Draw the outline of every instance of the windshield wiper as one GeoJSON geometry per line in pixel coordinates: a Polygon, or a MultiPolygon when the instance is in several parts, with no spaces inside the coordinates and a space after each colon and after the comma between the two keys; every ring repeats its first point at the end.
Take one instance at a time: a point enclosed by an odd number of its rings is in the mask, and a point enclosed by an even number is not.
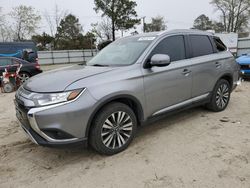
{"type": "Polygon", "coordinates": [[[109,65],[99,64],[94,64],[90,66],[103,67],[109,67],[109,65]]]}

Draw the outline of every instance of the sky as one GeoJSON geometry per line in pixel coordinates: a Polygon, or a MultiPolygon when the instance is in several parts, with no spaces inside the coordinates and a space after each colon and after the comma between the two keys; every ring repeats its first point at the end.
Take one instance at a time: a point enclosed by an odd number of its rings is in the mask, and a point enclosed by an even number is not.
{"type": "MultiPolygon", "coordinates": [[[[160,16],[164,16],[168,29],[168,30],[175,29],[182,29],[191,28],[195,18],[202,14],[206,15],[213,19],[218,19],[218,14],[214,10],[213,6],[208,3],[212,0],[146,0],[135,0],[138,5],[136,9],[139,17],[146,17],[146,22],[150,22],[151,17],[160,16]]],[[[52,15],[54,7],[57,3],[59,9],[64,10],[75,15],[79,18],[80,22],[83,26],[84,33],[91,29],[91,23],[95,23],[101,20],[102,18],[100,13],[98,14],[93,10],[94,6],[94,0],[0,0],[0,7],[3,7],[4,14],[8,12],[15,6],[22,5],[33,6],[43,16],[44,12],[48,12],[52,15]]],[[[47,26],[45,21],[43,20],[40,26],[39,33],[44,31],[49,32],[48,26],[47,26]]],[[[142,27],[138,26],[137,30],[139,33],[142,32],[142,27]]]]}

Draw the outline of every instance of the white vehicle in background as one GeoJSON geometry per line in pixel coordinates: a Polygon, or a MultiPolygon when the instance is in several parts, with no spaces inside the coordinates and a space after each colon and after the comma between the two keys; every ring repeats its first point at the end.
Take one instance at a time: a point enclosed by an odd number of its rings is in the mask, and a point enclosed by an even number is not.
{"type": "Polygon", "coordinates": [[[238,34],[236,33],[215,33],[215,36],[218,36],[221,40],[228,48],[230,52],[236,56],[237,56],[238,46],[238,34]]]}

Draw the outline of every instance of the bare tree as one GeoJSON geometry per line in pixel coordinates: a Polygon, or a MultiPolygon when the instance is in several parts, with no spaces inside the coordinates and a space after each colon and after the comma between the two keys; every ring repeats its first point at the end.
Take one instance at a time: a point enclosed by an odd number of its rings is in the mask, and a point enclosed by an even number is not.
{"type": "Polygon", "coordinates": [[[56,48],[58,40],[57,36],[56,38],[58,31],[57,33],[57,28],[59,27],[61,20],[62,20],[66,17],[68,13],[67,12],[69,11],[61,10],[60,9],[56,3],[53,11],[52,14],[46,11],[44,13],[44,17],[47,23],[50,30],[50,33],[51,35],[54,39],[53,43],[54,48],[56,48]]]}
{"type": "Polygon", "coordinates": [[[2,7],[0,7],[0,40],[3,42],[5,42],[13,40],[13,32],[11,28],[7,22],[6,20],[6,16],[2,13],[2,7]]]}
{"type": "Polygon", "coordinates": [[[216,10],[221,12],[221,16],[223,25],[224,27],[224,31],[229,32],[242,32],[247,27],[250,17],[250,1],[248,0],[212,0],[211,3],[211,4],[215,6],[216,10]]]}
{"type": "Polygon", "coordinates": [[[2,7],[0,7],[0,27],[3,26],[5,18],[5,16],[2,12],[2,7]]]}
{"type": "Polygon", "coordinates": [[[10,15],[13,20],[13,28],[15,39],[15,40],[19,40],[17,41],[28,39],[32,35],[36,33],[36,29],[38,29],[41,18],[39,14],[35,10],[33,7],[29,6],[19,5],[21,6],[14,7],[10,13],[10,15]]]}
{"type": "Polygon", "coordinates": [[[57,32],[57,28],[58,28],[61,21],[63,19],[66,17],[68,11],[62,10],[61,11],[57,4],[56,3],[52,14],[48,13],[50,12],[45,11],[44,13],[44,17],[49,27],[51,36],[54,37],[55,37],[55,36],[57,32]]]}
{"type": "Polygon", "coordinates": [[[92,31],[90,31],[96,35],[96,37],[97,37],[101,39],[102,41],[107,40],[111,40],[112,36],[112,25],[109,19],[104,19],[103,21],[99,23],[91,24],[92,28],[92,31]]]}
{"type": "Polygon", "coordinates": [[[12,30],[10,26],[6,25],[4,25],[0,27],[0,38],[2,42],[4,42],[13,41],[14,37],[13,35],[14,31],[12,30]]]}

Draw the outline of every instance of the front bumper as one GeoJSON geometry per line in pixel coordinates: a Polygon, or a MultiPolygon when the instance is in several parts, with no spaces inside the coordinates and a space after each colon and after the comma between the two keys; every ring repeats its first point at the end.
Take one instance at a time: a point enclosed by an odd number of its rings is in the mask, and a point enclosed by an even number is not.
{"type": "Polygon", "coordinates": [[[65,142],[50,142],[42,137],[34,131],[31,127],[22,125],[21,126],[24,131],[24,132],[30,140],[34,143],[38,145],[49,147],[58,147],[62,146],[65,147],[65,146],[80,145],[87,146],[87,139],[78,139],[77,141],[65,142]]]}
{"type": "Polygon", "coordinates": [[[16,96],[15,102],[16,108],[16,115],[22,126],[22,127],[31,140],[35,143],[39,145],[48,146],[53,146],[66,145],[85,142],[87,139],[87,131],[86,133],[89,118],[91,115],[93,107],[96,101],[86,90],[81,96],[74,101],[53,105],[42,107],[26,107],[32,104],[28,99],[22,96],[16,96]]]}

